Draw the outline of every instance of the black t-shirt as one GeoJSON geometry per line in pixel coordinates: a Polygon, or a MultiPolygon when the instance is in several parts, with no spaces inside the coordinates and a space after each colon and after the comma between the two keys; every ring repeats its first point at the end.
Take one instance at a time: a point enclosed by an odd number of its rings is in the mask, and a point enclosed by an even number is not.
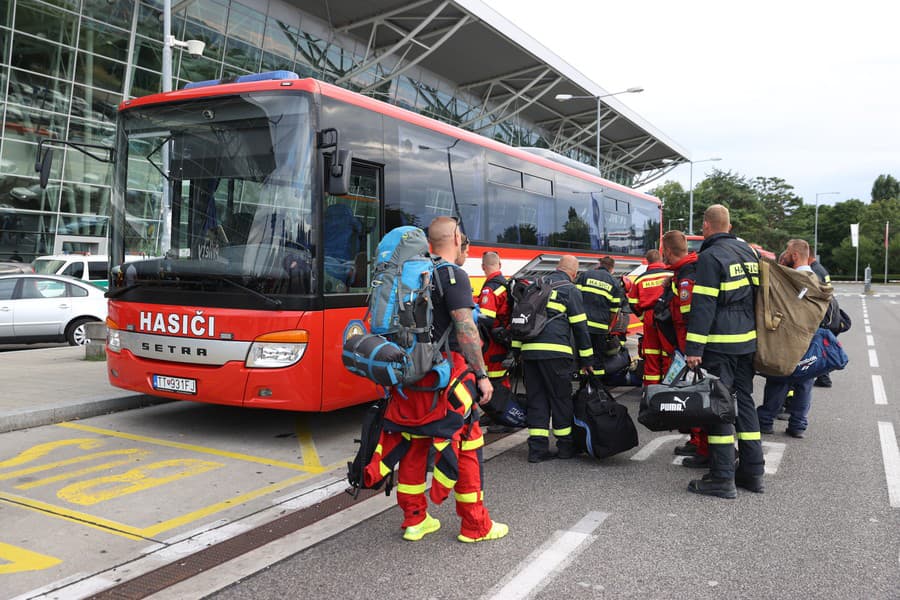
{"type": "Polygon", "coordinates": [[[440,285],[435,284],[432,297],[433,307],[433,337],[435,341],[439,340],[445,331],[450,327],[449,341],[450,349],[455,352],[461,352],[456,336],[450,311],[462,308],[474,308],[474,303],[472,289],[468,275],[464,270],[455,265],[437,267],[435,273],[440,285]]]}

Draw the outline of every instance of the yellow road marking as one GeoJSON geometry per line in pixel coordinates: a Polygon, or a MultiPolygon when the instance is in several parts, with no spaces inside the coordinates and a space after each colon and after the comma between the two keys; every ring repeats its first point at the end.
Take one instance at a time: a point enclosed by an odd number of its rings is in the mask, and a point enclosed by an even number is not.
{"type": "Polygon", "coordinates": [[[311,432],[305,427],[305,423],[299,418],[297,420],[297,435],[300,447],[303,464],[311,468],[321,468],[321,463],[314,442],[311,432]]]}
{"type": "Polygon", "coordinates": [[[132,456],[121,460],[104,463],[96,465],[75,471],[69,472],[22,484],[15,486],[16,489],[25,490],[34,488],[65,480],[100,471],[107,470],[133,462],[151,453],[147,451],[128,451],[132,456]]]}
{"type": "Polygon", "coordinates": [[[7,561],[6,564],[0,564],[0,574],[8,574],[29,571],[36,571],[46,569],[61,563],[60,559],[46,555],[41,554],[15,546],[0,542],[0,560],[7,561]]]}
{"type": "Polygon", "coordinates": [[[243,454],[219,450],[212,448],[188,444],[114,431],[71,422],[58,423],[57,426],[89,432],[169,447],[254,463],[317,474],[325,472],[322,467],[310,467],[289,462],[269,459],[243,454]]]}
{"type": "Polygon", "coordinates": [[[223,510],[231,508],[237,505],[280,490],[313,477],[313,474],[303,474],[229,499],[197,510],[140,530],[141,535],[152,537],[169,530],[223,510]]]}
{"type": "Polygon", "coordinates": [[[76,446],[81,449],[86,450],[97,448],[104,443],[102,440],[91,438],[85,439],[71,439],[41,444],[32,447],[22,452],[15,457],[0,462],[0,469],[17,466],[31,462],[48,454],[56,449],[67,446],[76,446]]]}
{"type": "Polygon", "coordinates": [[[132,449],[119,449],[89,454],[55,462],[10,472],[8,473],[0,474],[0,481],[24,476],[65,466],[89,461],[95,458],[122,455],[132,455],[136,454],[145,455],[150,453],[146,450],[132,449]]]}
{"type": "Polygon", "coordinates": [[[124,473],[96,478],[68,485],[57,492],[57,497],[70,503],[85,506],[92,505],[156,487],[182,479],[224,467],[224,464],[194,459],[170,459],[134,468],[124,473]],[[154,471],[167,470],[171,472],[172,468],[181,468],[162,476],[150,476],[154,471]]]}
{"type": "Polygon", "coordinates": [[[94,516],[83,512],[66,509],[52,504],[7,493],[0,492],[0,500],[4,500],[45,515],[49,514],[56,517],[91,527],[106,533],[110,533],[136,541],[142,541],[143,539],[138,528],[131,527],[118,522],[94,516]]]}

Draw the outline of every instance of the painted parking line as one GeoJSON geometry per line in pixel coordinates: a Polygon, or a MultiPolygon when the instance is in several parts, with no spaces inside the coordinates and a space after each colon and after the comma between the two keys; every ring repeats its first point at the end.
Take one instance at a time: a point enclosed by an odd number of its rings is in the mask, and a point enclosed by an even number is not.
{"type": "Polygon", "coordinates": [[[876,405],[888,405],[887,398],[883,380],[881,375],[872,375],[872,381],[874,400],[876,405]]]}
{"type": "Polygon", "coordinates": [[[532,553],[496,586],[482,598],[505,600],[527,598],[544,588],[551,580],[557,576],[586,548],[599,536],[592,534],[610,514],[592,510],[569,530],[556,532],[550,539],[532,553]]]}
{"type": "Polygon", "coordinates": [[[879,368],[879,363],[876,350],[873,348],[868,349],[869,363],[871,368],[879,368]]]}
{"type": "MultiPolygon", "coordinates": [[[[762,445],[765,463],[765,469],[764,473],[767,475],[773,475],[777,472],[783,457],[786,444],[781,442],[762,441],[762,445]]],[[[671,464],[677,465],[681,465],[683,461],[686,457],[682,456],[675,456],[671,464]]]]}
{"type": "Polygon", "coordinates": [[[890,507],[894,508],[900,508],[900,451],[892,422],[878,422],[882,454],[888,491],[890,507]]]}
{"type": "Polygon", "coordinates": [[[38,553],[27,549],[0,542],[0,575],[47,569],[56,565],[62,562],[60,559],[50,556],[38,553]]]}
{"type": "Polygon", "coordinates": [[[99,428],[77,423],[60,423],[58,427],[103,436],[98,438],[84,437],[38,444],[0,462],[0,482],[26,481],[13,485],[13,489],[0,491],[0,499],[24,509],[73,522],[131,540],[147,539],[262,497],[282,491],[343,465],[345,459],[328,466],[321,465],[308,431],[298,431],[302,455],[307,464],[301,464],[99,428]],[[110,519],[87,512],[93,507],[101,508],[109,501],[174,484],[186,478],[202,476],[227,466],[227,461],[211,459],[227,459],[240,463],[254,463],[287,470],[296,475],[210,504],[191,507],[173,507],[173,511],[186,511],[171,518],[143,526],[110,519]],[[152,451],[141,448],[116,448],[109,450],[102,448],[111,438],[121,439],[201,454],[204,458],[170,458],[150,462],[141,459],[152,451]],[[53,495],[60,501],[47,502],[24,494],[36,488],[43,489],[54,484],[61,486],[53,495]],[[101,450],[54,461],[46,460],[62,449],[72,451],[101,450]],[[54,475],[38,478],[33,476],[54,471],[54,475]],[[124,467],[127,471],[121,472],[115,467],[124,467]],[[105,460],[100,465],[90,461],[105,460]],[[100,476],[83,478],[94,473],[100,476]]]}

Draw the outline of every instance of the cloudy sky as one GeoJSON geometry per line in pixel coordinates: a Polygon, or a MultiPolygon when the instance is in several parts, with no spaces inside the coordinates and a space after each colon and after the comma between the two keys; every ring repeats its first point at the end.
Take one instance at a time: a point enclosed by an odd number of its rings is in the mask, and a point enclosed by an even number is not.
{"type": "MultiPolygon", "coordinates": [[[[887,1],[811,2],[760,0],[756,2],[629,0],[484,0],[487,4],[609,92],[640,85],[645,92],[620,96],[620,100],[685,149],[695,161],[720,156],[721,162],[694,164],[694,183],[715,167],[748,176],[783,177],[807,203],[814,203],[817,192],[841,192],[819,198],[823,204],[854,198],[868,201],[875,177],[886,172],[900,179],[900,3],[887,1]]],[[[688,187],[689,167],[684,164],[668,175],[688,187]]]]}

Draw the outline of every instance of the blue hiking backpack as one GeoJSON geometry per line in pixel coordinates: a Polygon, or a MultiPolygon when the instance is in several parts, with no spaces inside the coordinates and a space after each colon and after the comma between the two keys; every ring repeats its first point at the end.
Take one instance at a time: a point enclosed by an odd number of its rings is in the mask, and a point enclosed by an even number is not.
{"type": "Polygon", "coordinates": [[[438,341],[432,339],[433,313],[432,292],[436,287],[440,293],[440,283],[436,276],[436,269],[451,266],[449,262],[435,259],[430,254],[425,233],[416,226],[402,226],[392,230],[382,239],[377,248],[372,285],[365,320],[368,324],[352,320],[345,329],[342,362],[349,371],[385,387],[412,385],[432,371],[437,373],[436,381],[426,389],[441,389],[449,383],[451,367],[442,350],[449,356],[449,327],[438,341]]]}

